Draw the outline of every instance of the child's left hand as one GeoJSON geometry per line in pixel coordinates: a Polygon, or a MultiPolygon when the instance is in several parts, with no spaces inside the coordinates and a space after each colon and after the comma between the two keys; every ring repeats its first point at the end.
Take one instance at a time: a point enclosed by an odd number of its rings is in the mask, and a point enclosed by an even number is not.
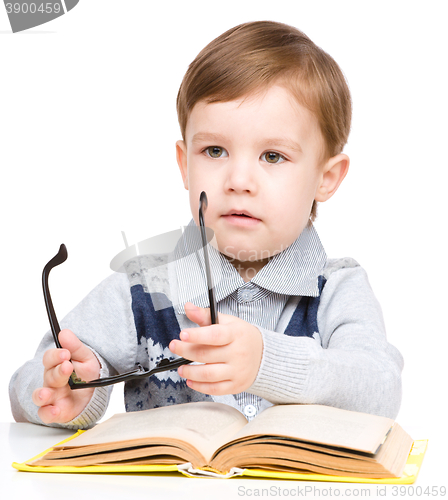
{"type": "Polygon", "coordinates": [[[177,370],[180,376],[187,379],[187,386],[199,392],[212,395],[236,394],[244,391],[251,386],[257,376],[262,357],[263,343],[260,331],[254,326],[234,316],[218,313],[219,324],[211,325],[210,310],[196,306],[188,301],[185,305],[186,316],[192,321],[198,324],[201,328],[188,328],[181,331],[180,340],[172,340],[169,347],[172,352],[187,359],[206,364],[202,365],[183,365],[177,370]]]}

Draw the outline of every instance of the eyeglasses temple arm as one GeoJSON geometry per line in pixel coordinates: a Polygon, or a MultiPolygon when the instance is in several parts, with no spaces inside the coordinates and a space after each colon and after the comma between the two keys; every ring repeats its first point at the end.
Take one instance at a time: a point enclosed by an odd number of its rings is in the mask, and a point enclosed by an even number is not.
{"type": "Polygon", "coordinates": [[[204,255],[209,299],[211,319],[211,324],[218,324],[217,313],[217,307],[214,288],[211,274],[209,257],[207,244],[208,245],[206,234],[203,214],[204,208],[207,208],[208,204],[206,193],[203,191],[200,196],[199,209],[199,218],[204,255]]]}
{"type": "Polygon", "coordinates": [[[51,297],[49,290],[48,278],[51,270],[54,266],[59,264],[66,260],[66,256],[64,256],[62,262],[59,258],[57,264],[55,261],[58,256],[63,252],[66,254],[66,250],[65,245],[62,244],[60,247],[59,252],[52,260],[48,262],[43,271],[42,278],[43,289],[44,299],[52,333],[55,343],[58,348],[62,348],[58,338],[58,335],[60,331],[60,327],[55,313],[51,297]]]}
{"type": "MultiPolygon", "coordinates": [[[[61,331],[54,309],[49,289],[48,278],[49,278],[49,274],[52,268],[61,264],[68,258],[67,250],[64,244],[61,244],[57,255],[49,261],[44,268],[42,276],[43,294],[47,313],[49,320],[50,326],[56,347],[58,348],[62,348],[58,338],[59,332],[61,331]]],[[[68,381],[69,385],[73,388],[74,384],[81,382],[75,371],[73,371],[68,381]]]]}

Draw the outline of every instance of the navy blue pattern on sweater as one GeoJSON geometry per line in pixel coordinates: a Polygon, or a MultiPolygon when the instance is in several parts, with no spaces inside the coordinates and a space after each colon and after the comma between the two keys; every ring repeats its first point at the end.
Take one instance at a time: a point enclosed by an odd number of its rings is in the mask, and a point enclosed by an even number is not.
{"type": "Polygon", "coordinates": [[[315,333],[319,333],[317,319],[317,314],[321,295],[324,287],[327,280],[323,276],[319,276],[318,280],[319,296],[315,297],[305,296],[301,297],[300,301],[296,308],[286,329],[285,330],[284,334],[291,336],[302,336],[313,337],[315,333]]]}
{"type": "MultiPolygon", "coordinates": [[[[131,287],[132,307],[137,334],[138,353],[136,363],[140,363],[146,369],[152,368],[166,357],[171,360],[176,357],[165,355],[171,340],[179,338],[180,328],[172,306],[156,310],[152,300],[169,300],[165,297],[161,298],[159,293],[152,294],[145,292],[142,285],[138,284],[131,287]],[[152,346],[148,350],[148,341],[152,346]]],[[[145,379],[128,381],[125,385],[125,405],[126,411],[136,411],[170,405],[198,401],[210,401],[211,397],[193,390],[186,385],[186,381],[179,377],[176,369],[162,374],[157,374],[145,379]]]]}

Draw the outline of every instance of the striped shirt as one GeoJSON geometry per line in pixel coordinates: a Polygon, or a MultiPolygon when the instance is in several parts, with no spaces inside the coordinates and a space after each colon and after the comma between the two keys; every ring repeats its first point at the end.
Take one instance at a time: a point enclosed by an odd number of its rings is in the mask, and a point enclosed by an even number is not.
{"type": "MultiPolygon", "coordinates": [[[[290,296],[310,296],[315,297],[319,295],[318,277],[322,272],[326,262],[326,255],[315,229],[310,223],[291,245],[271,258],[268,262],[249,282],[245,282],[236,269],[212,244],[208,244],[209,259],[218,312],[238,317],[251,324],[274,331],[280,316],[290,296]]],[[[185,315],[184,305],[188,300],[200,307],[210,307],[206,280],[203,250],[189,233],[188,238],[183,238],[185,247],[178,249],[175,270],[177,277],[177,293],[175,309],[177,313],[185,315]]],[[[263,399],[250,393],[245,392],[234,395],[241,410],[249,420],[258,414],[263,399]]],[[[193,219],[186,228],[195,230],[195,223],[193,219]]]]}

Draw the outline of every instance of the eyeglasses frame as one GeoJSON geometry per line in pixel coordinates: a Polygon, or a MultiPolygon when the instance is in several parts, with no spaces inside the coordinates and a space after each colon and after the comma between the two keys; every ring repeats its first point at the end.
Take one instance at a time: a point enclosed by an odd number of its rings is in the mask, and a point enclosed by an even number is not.
{"type": "MultiPolygon", "coordinates": [[[[145,378],[157,373],[176,369],[185,364],[193,363],[192,361],[184,358],[180,358],[170,361],[166,358],[161,360],[157,366],[151,370],[145,370],[139,363],[136,369],[125,373],[109,377],[102,378],[86,382],[82,380],[77,376],[74,370],[68,381],[70,388],[74,390],[89,388],[103,387],[122,382],[136,379],[145,378]]],[[[67,260],[68,254],[65,244],[61,244],[58,253],[48,262],[44,268],[42,276],[42,280],[44,299],[47,313],[54,341],[57,348],[62,348],[58,338],[59,333],[61,330],[55,312],[49,289],[48,279],[51,269],[61,264],[67,260]]],[[[207,244],[207,239],[204,221],[204,213],[208,205],[207,194],[203,191],[200,195],[199,208],[199,218],[205,265],[207,284],[208,288],[211,319],[211,324],[218,324],[217,307],[210,266],[207,244]]]]}

